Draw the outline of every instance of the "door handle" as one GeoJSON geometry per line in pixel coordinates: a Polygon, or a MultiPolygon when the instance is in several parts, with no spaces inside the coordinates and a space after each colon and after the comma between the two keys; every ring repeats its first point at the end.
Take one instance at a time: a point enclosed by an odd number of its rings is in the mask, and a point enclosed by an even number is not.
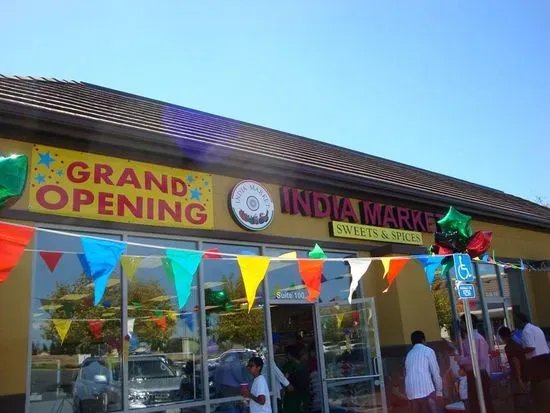
{"type": "Polygon", "coordinates": [[[374,373],[379,376],[380,375],[379,370],[378,360],[379,360],[378,356],[377,356],[373,358],[373,365],[374,373]]]}

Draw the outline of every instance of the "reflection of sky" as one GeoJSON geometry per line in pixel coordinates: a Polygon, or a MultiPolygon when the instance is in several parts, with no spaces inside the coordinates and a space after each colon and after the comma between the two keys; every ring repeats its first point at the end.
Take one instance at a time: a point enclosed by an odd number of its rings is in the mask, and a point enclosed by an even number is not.
{"type": "MultiPolygon", "coordinates": [[[[36,248],[40,250],[64,253],[57,266],[52,273],[37,252],[35,252],[33,298],[32,296],[31,306],[33,314],[33,321],[50,318],[48,314],[41,310],[42,305],[39,298],[48,298],[56,289],[58,283],[73,284],[79,279],[83,271],[77,253],[83,253],[82,245],[79,238],[70,236],[40,231],[37,231],[37,237],[36,248]]],[[[97,234],[88,234],[81,232],[82,235],[88,235],[120,241],[121,237],[117,235],[97,234]]],[[[31,336],[33,341],[40,341],[42,332],[41,328],[33,328],[31,336]]],[[[110,279],[115,279],[120,272],[120,269],[116,269],[110,279]]],[[[90,288],[90,297],[93,297],[93,288],[90,288]]]]}
{"type": "MultiPolygon", "coordinates": [[[[140,280],[141,282],[154,281],[158,282],[161,287],[164,291],[163,295],[172,297],[170,303],[174,310],[181,312],[191,312],[199,303],[197,284],[197,275],[195,275],[192,286],[193,287],[186,305],[179,311],[177,307],[177,296],[175,286],[173,282],[166,273],[164,268],[159,260],[157,267],[151,268],[140,267],[136,272],[134,279],[140,280]]],[[[155,238],[132,237],[128,237],[128,242],[153,245],[169,248],[175,248],[191,250],[195,250],[197,247],[195,242],[159,239],[155,238]]],[[[198,322],[199,316],[199,312],[193,312],[193,329],[191,332],[186,324],[185,320],[178,318],[176,321],[176,328],[173,337],[187,337],[198,340],[200,335],[199,330],[200,323],[198,322]]],[[[164,250],[140,246],[128,245],[127,250],[127,255],[142,256],[164,256],[164,250]]],[[[131,281],[128,287],[130,292],[132,286],[131,281]]],[[[144,305],[148,303],[139,303],[144,305]]]]}

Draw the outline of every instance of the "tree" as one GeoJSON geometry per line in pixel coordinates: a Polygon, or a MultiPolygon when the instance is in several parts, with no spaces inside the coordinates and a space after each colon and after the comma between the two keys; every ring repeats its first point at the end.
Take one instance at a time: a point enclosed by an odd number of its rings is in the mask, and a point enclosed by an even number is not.
{"type": "MultiPolygon", "coordinates": [[[[92,301],[93,293],[93,286],[90,279],[82,273],[75,283],[57,283],[55,290],[50,296],[42,300],[44,304],[49,305],[49,312],[52,319],[63,320],[71,319],[71,324],[65,339],[62,344],[53,320],[48,322],[43,327],[43,339],[51,341],[50,354],[92,354],[98,352],[106,352],[116,349],[120,351],[121,345],[121,296],[120,283],[113,284],[107,288],[101,304],[94,306],[92,301]],[[90,329],[89,321],[103,320],[100,338],[96,338],[90,329]]],[[[169,301],[162,303],[153,303],[150,299],[167,294],[157,281],[141,281],[135,278],[129,286],[128,297],[128,318],[136,318],[134,330],[140,340],[148,343],[152,349],[161,350],[163,346],[172,335],[175,329],[175,321],[167,317],[165,330],[154,322],[155,312],[160,316],[174,310],[169,301]]]]}
{"type": "Polygon", "coordinates": [[[550,208],[550,202],[546,197],[538,196],[536,197],[535,198],[535,202],[545,207],[550,208]]]}
{"type": "Polygon", "coordinates": [[[442,275],[440,271],[436,276],[432,288],[432,292],[433,294],[435,307],[440,328],[444,328],[447,332],[452,333],[453,321],[453,316],[451,302],[447,285],[447,280],[442,275]]]}
{"type": "Polygon", "coordinates": [[[242,300],[246,297],[244,285],[242,278],[233,273],[228,276],[221,277],[228,300],[236,307],[225,309],[219,312],[215,309],[207,314],[207,318],[211,319],[206,325],[213,325],[210,329],[210,337],[215,340],[221,349],[228,349],[240,345],[247,348],[259,348],[265,341],[265,318],[263,308],[253,308],[249,313],[247,310],[247,302],[242,300]]]}

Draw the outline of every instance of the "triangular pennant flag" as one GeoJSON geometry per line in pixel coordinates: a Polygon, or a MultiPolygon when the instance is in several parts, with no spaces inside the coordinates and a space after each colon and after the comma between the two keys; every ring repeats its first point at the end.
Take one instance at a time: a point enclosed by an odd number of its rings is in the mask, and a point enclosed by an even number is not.
{"type": "Polygon", "coordinates": [[[144,256],[140,264],[140,268],[144,268],[151,269],[159,267],[162,265],[161,258],[162,257],[156,256],[146,256],[145,258],[144,256]]]}
{"type": "Polygon", "coordinates": [[[176,311],[172,311],[172,310],[167,312],[167,317],[171,320],[176,321],[178,316],[178,313],[176,311]]]}
{"type": "Polygon", "coordinates": [[[166,253],[171,265],[170,265],[175,284],[176,292],[178,300],[178,308],[180,309],[184,307],[188,299],[190,294],[194,276],[202,259],[203,253],[202,251],[188,251],[167,249],[166,253]]]}
{"type": "Polygon", "coordinates": [[[40,251],[39,254],[50,271],[51,272],[53,272],[58,264],[63,254],[62,252],[56,252],[40,251]]]}
{"type": "Polygon", "coordinates": [[[166,316],[162,315],[164,316],[158,317],[152,316],[152,318],[159,327],[163,330],[165,330],[167,327],[167,321],[166,316]]]}
{"type": "Polygon", "coordinates": [[[91,278],[91,271],[89,267],[89,265],[86,259],[85,254],[78,254],[77,256],[79,260],[83,270],[83,272],[87,278],[91,278]]]}
{"type": "Polygon", "coordinates": [[[336,314],[337,324],[337,328],[340,329],[344,318],[344,314],[336,314]]]}
{"type": "Polygon", "coordinates": [[[416,259],[423,265],[427,278],[430,288],[434,282],[436,270],[440,267],[442,262],[445,257],[443,256],[417,256],[416,259]]]}
{"type": "Polygon", "coordinates": [[[309,251],[308,256],[309,258],[314,259],[325,259],[328,257],[327,256],[320,246],[317,244],[316,243],[313,249],[314,250],[309,251]]]}
{"type": "Polygon", "coordinates": [[[126,247],[126,243],[104,239],[100,239],[85,237],[81,237],[81,241],[84,251],[85,260],[87,263],[90,274],[94,282],[94,305],[97,305],[101,300],[105,291],[109,278],[126,247]]]}
{"type": "Polygon", "coordinates": [[[520,259],[520,270],[523,270],[521,271],[525,270],[525,268],[524,263],[522,259],[520,259]]]}
{"type": "Polygon", "coordinates": [[[403,268],[409,260],[409,258],[384,258],[382,259],[385,271],[384,278],[388,277],[388,287],[383,291],[384,293],[388,291],[393,282],[397,277],[399,273],[403,268]]]}
{"type": "Polygon", "coordinates": [[[193,313],[185,313],[181,316],[183,316],[183,320],[184,320],[187,327],[190,331],[193,331],[194,327],[193,313]]]}
{"type": "Polygon", "coordinates": [[[98,340],[103,337],[102,336],[102,327],[104,322],[101,320],[91,320],[88,322],[90,331],[95,339],[98,340]]]}
{"type": "Polygon", "coordinates": [[[278,256],[279,260],[272,260],[270,263],[269,272],[274,271],[293,265],[297,258],[297,252],[287,252],[289,253],[285,253],[278,256]]]}
{"type": "Polygon", "coordinates": [[[252,256],[238,256],[237,259],[241,272],[241,274],[245,289],[248,303],[248,311],[250,311],[254,304],[257,289],[264,278],[270,263],[270,257],[252,256]]]}
{"type": "Polygon", "coordinates": [[[203,259],[207,260],[208,259],[221,259],[222,257],[218,248],[212,248],[204,250],[204,252],[203,259]]]}
{"type": "Polygon", "coordinates": [[[0,282],[6,281],[11,271],[15,268],[34,234],[35,230],[34,228],[20,226],[4,223],[0,223],[0,282]]]}
{"type": "Polygon", "coordinates": [[[52,319],[53,323],[61,341],[62,345],[68,333],[72,320],[64,319],[52,319]]]}
{"type": "Polygon", "coordinates": [[[129,334],[133,333],[135,324],[135,318],[129,318],[127,321],[127,331],[129,334]]]}
{"type": "Polygon", "coordinates": [[[174,281],[174,277],[172,265],[170,259],[167,257],[162,257],[161,259],[162,265],[166,273],[170,280],[174,281]]]}
{"type": "Polygon", "coordinates": [[[105,300],[102,304],[104,308],[109,308],[113,305],[112,304],[111,300],[105,300]]]}
{"type": "Polygon", "coordinates": [[[320,294],[321,278],[324,262],[323,260],[302,259],[298,259],[298,266],[301,277],[305,284],[309,294],[307,299],[311,302],[318,298],[320,294]]]}
{"type": "Polygon", "coordinates": [[[144,257],[136,256],[121,256],[121,263],[122,269],[124,274],[130,282],[132,281],[144,257]]]}
{"type": "Polygon", "coordinates": [[[152,310],[156,317],[159,318],[163,315],[164,311],[160,309],[154,309],[152,310]]]}
{"type": "Polygon", "coordinates": [[[351,259],[346,260],[350,266],[350,271],[352,280],[351,281],[348,299],[349,303],[351,304],[353,294],[356,290],[359,285],[359,282],[363,276],[367,271],[372,261],[370,258],[355,258],[351,259]]]}

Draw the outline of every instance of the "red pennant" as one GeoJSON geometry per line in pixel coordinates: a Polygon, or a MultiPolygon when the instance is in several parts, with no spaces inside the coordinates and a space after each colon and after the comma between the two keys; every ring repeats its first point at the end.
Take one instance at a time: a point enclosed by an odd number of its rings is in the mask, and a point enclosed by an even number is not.
{"type": "Polygon", "coordinates": [[[318,298],[320,294],[322,273],[324,262],[324,260],[298,259],[298,266],[301,277],[305,284],[308,291],[309,295],[307,299],[311,302],[318,298]]]}
{"type": "Polygon", "coordinates": [[[34,234],[35,229],[0,222],[0,282],[6,281],[10,273],[18,263],[24,251],[34,234]]]}
{"type": "Polygon", "coordinates": [[[167,327],[167,321],[166,316],[157,317],[153,315],[152,317],[151,315],[152,320],[163,330],[165,330],[167,327]]]}
{"type": "Polygon", "coordinates": [[[386,290],[387,291],[390,287],[395,279],[396,279],[400,272],[407,263],[409,260],[409,258],[392,258],[390,262],[390,263],[387,275],[388,282],[388,286],[386,290]]]}
{"type": "Polygon", "coordinates": [[[204,250],[203,259],[221,259],[222,257],[218,248],[210,248],[212,249],[208,249],[204,250]]]}
{"type": "Polygon", "coordinates": [[[102,329],[104,322],[101,320],[90,320],[89,323],[89,328],[92,334],[96,340],[98,340],[103,337],[102,336],[102,329]]]}
{"type": "Polygon", "coordinates": [[[41,251],[39,254],[51,272],[53,272],[55,269],[61,258],[63,254],[62,252],[54,252],[41,251]]]}

